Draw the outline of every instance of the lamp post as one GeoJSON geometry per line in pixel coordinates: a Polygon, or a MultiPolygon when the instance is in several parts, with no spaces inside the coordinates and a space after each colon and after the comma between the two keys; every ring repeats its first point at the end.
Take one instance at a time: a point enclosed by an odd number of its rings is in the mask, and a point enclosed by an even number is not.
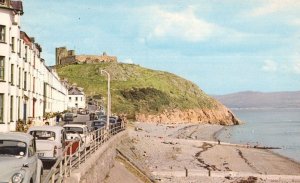
{"type": "Polygon", "coordinates": [[[106,74],[108,79],[107,82],[107,117],[106,130],[109,130],[109,119],[111,111],[111,101],[110,86],[110,75],[107,71],[103,70],[100,71],[102,75],[104,73],[106,74]]]}

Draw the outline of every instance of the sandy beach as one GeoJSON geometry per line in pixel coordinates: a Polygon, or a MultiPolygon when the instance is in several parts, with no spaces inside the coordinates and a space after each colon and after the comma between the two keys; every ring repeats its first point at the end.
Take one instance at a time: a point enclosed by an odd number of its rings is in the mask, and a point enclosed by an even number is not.
{"type": "Polygon", "coordinates": [[[156,182],[300,182],[300,164],[274,153],[269,150],[250,147],[246,145],[231,144],[224,142],[218,142],[214,137],[224,126],[204,124],[199,125],[195,124],[175,124],[169,125],[165,124],[143,123],[134,123],[129,129],[129,139],[124,140],[119,150],[126,155],[129,159],[133,160],[136,165],[156,182]]]}

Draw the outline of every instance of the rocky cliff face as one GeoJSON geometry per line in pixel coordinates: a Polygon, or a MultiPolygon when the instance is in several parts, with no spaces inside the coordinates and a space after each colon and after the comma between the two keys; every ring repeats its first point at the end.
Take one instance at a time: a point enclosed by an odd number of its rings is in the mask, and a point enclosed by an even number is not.
{"type": "Polygon", "coordinates": [[[218,104],[216,108],[214,109],[190,109],[182,111],[183,110],[176,109],[170,110],[166,110],[163,112],[159,114],[154,115],[148,114],[137,114],[136,116],[136,120],[140,122],[145,122],[166,123],[207,123],[211,124],[230,125],[237,125],[241,123],[241,121],[235,117],[233,113],[227,108],[221,104],[218,104]]]}

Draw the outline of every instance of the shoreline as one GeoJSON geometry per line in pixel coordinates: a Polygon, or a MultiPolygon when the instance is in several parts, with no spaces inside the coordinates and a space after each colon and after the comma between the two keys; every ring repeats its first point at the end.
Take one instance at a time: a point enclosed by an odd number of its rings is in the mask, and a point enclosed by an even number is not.
{"type": "Polygon", "coordinates": [[[220,125],[200,124],[164,124],[142,123],[136,122],[129,130],[129,140],[123,144],[121,150],[139,164],[141,169],[143,169],[159,180],[170,182],[188,182],[196,180],[195,182],[218,182],[223,181],[231,182],[234,180],[245,180],[252,176],[263,182],[274,179],[280,182],[281,176],[290,181],[300,182],[300,163],[269,150],[269,149],[250,148],[243,144],[232,144],[224,141],[219,144],[216,137],[226,128],[220,125]],[[184,176],[184,171],[191,171],[191,176],[184,176]],[[230,179],[226,178],[229,175],[230,179]]]}
{"type": "MultiPolygon", "coordinates": [[[[292,161],[300,165],[300,160],[293,159],[293,158],[286,156],[271,149],[260,149],[263,150],[269,151],[268,152],[281,157],[282,158],[286,159],[287,160],[292,161]]],[[[243,144],[245,143],[233,143],[229,141],[221,141],[223,140],[219,139],[219,135],[228,127],[232,127],[230,126],[223,126],[223,128],[219,130],[214,133],[214,139],[216,139],[216,141],[221,140],[219,141],[224,142],[232,144],[247,145],[247,143],[243,144]]],[[[261,147],[268,147],[264,144],[262,144],[263,146],[261,147]]],[[[250,145],[251,148],[256,148],[254,147],[250,145]]],[[[280,149],[282,149],[281,147],[280,149]]]]}

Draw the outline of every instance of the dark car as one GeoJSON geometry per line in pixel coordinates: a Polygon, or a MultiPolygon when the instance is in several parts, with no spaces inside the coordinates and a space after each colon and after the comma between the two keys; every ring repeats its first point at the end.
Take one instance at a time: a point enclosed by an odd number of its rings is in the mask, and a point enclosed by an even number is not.
{"type": "MultiPolygon", "coordinates": [[[[112,128],[115,134],[115,131],[120,129],[121,127],[121,122],[122,122],[121,118],[120,118],[116,116],[110,116],[109,119],[109,127],[112,131],[112,128]]],[[[107,116],[105,115],[100,115],[98,119],[100,121],[106,122],[105,123],[106,125],[107,116]]]]}
{"type": "Polygon", "coordinates": [[[96,130],[101,128],[105,126],[106,125],[106,121],[96,120],[92,122],[91,125],[92,130],[96,130]]]}
{"type": "Polygon", "coordinates": [[[74,118],[73,113],[66,113],[64,116],[64,121],[67,122],[73,121],[74,118]]]}

